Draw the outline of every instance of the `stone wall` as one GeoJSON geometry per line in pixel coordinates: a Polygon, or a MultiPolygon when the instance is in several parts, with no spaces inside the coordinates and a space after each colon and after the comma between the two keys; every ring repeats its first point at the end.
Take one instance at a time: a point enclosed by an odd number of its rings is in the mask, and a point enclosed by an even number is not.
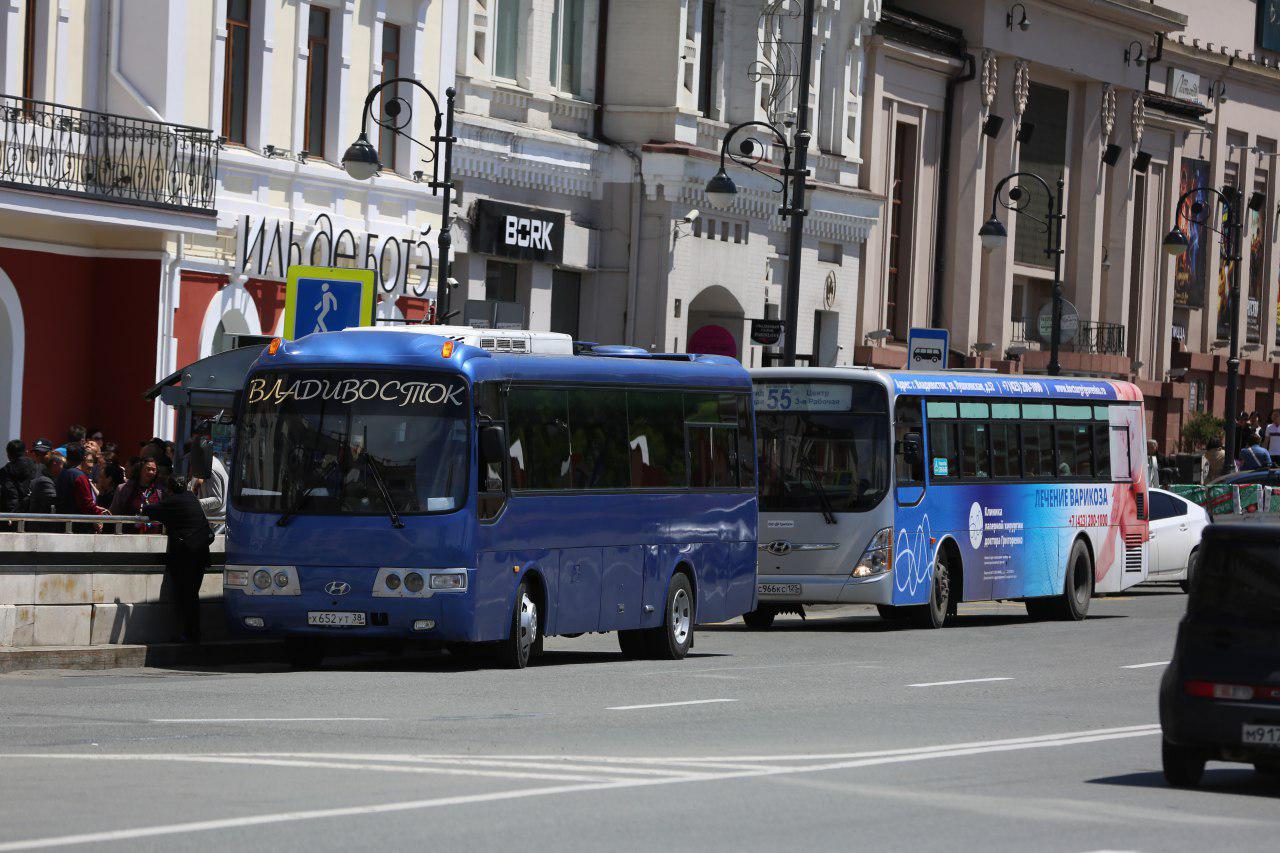
{"type": "MultiPolygon", "coordinates": [[[[163,576],[164,535],[131,534],[4,533],[0,533],[0,646],[51,646],[165,642],[177,633],[170,592],[163,576]]],[[[206,640],[225,636],[221,594],[223,539],[220,535],[213,544],[215,565],[207,571],[201,590],[201,616],[206,640]]]]}

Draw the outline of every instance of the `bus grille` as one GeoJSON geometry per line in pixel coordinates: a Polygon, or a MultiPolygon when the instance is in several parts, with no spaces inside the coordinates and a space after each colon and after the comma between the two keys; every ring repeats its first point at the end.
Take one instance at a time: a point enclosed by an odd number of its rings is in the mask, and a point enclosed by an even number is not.
{"type": "Polygon", "coordinates": [[[1138,520],[1147,520],[1146,509],[1146,495],[1142,493],[1138,493],[1135,497],[1135,501],[1137,517],[1138,520]]]}
{"type": "Polygon", "coordinates": [[[529,352],[528,342],[521,338],[503,338],[483,337],[478,341],[481,348],[493,352],[525,353],[529,352]]]}
{"type": "Polygon", "coordinates": [[[1124,572],[1142,572],[1142,558],[1143,534],[1127,534],[1124,539],[1125,553],[1124,572]]]}

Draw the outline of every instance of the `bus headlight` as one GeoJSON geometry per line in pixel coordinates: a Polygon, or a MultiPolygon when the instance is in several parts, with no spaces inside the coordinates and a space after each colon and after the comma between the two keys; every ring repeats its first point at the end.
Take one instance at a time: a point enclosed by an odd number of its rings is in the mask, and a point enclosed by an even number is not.
{"type": "Polygon", "coordinates": [[[385,577],[385,584],[388,589],[394,591],[398,590],[401,584],[401,580],[399,575],[394,573],[388,573],[385,577]]]}
{"type": "Polygon", "coordinates": [[[289,575],[283,571],[277,571],[274,577],[274,581],[277,588],[282,589],[286,588],[289,584],[290,580],[289,575]]]}
{"type": "Polygon", "coordinates": [[[466,576],[465,572],[451,572],[449,573],[433,573],[430,577],[430,588],[433,590],[464,590],[466,587],[466,576]]]}
{"type": "Polygon", "coordinates": [[[245,569],[238,569],[226,568],[224,571],[224,586],[246,587],[249,583],[250,575],[249,571],[245,569]]]}
{"type": "Polygon", "coordinates": [[[422,591],[424,587],[424,580],[421,574],[417,572],[411,572],[405,576],[404,582],[406,591],[413,593],[417,593],[422,591]]]}
{"type": "Polygon", "coordinates": [[[871,541],[852,571],[851,576],[857,578],[866,578],[884,574],[892,570],[892,528],[883,528],[874,535],[871,541]]]}
{"type": "Polygon", "coordinates": [[[254,573],[253,578],[254,585],[260,590],[266,590],[271,586],[272,580],[271,573],[263,569],[259,569],[254,573]]]}

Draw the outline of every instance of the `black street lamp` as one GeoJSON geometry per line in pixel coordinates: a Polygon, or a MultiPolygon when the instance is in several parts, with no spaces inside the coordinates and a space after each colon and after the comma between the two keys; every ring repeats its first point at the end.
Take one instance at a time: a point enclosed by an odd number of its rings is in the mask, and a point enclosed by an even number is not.
{"type": "Polygon", "coordinates": [[[785,291],[783,362],[785,366],[795,366],[804,218],[808,214],[805,205],[808,149],[811,135],[808,129],[809,109],[807,94],[810,90],[815,0],[804,0],[801,28],[801,42],[795,132],[790,144],[784,132],[774,125],[763,121],[747,121],[727,130],[722,142],[719,171],[708,182],[705,192],[709,202],[720,207],[728,207],[737,192],[737,186],[725,171],[726,157],[737,164],[770,177],[778,184],[783,200],[778,212],[781,217],[790,217],[787,281],[785,291]],[[755,136],[747,135],[739,143],[736,152],[729,147],[735,136],[746,128],[766,129],[783,151],[781,181],[760,166],[765,154],[764,144],[755,136]]]}
{"type": "Polygon", "coordinates": [[[1061,343],[1063,300],[1061,275],[1062,241],[1062,224],[1065,219],[1062,209],[1064,182],[1061,178],[1057,182],[1057,193],[1052,192],[1048,184],[1038,175],[1028,172],[1015,172],[1005,177],[997,184],[993,193],[990,216],[977,232],[985,251],[991,251],[1004,245],[1007,238],[1007,230],[996,215],[997,204],[1041,224],[1044,228],[1046,238],[1045,255],[1053,258],[1054,268],[1052,291],[1052,321],[1050,359],[1047,374],[1056,376],[1061,374],[1059,355],[1061,343]],[[1018,185],[1007,186],[1012,180],[1030,178],[1042,187],[1047,197],[1045,220],[1026,212],[1032,197],[1018,185]]]}
{"type": "Polygon", "coordinates": [[[431,178],[426,182],[434,196],[442,191],[442,215],[438,241],[436,324],[446,323],[456,313],[450,311],[451,268],[451,200],[453,185],[451,174],[454,133],[454,112],[455,90],[451,87],[445,90],[445,106],[443,111],[435,95],[417,79],[398,77],[383,82],[372,88],[365,98],[360,135],[347,150],[342,159],[343,169],[355,180],[371,179],[382,167],[377,150],[370,144],[367,132],[374,102],[384,90],[401,83],[413,86],[425,93],[430,100],[434,113],[433,135],[426,141],[418,140],[405,130],[412,118],[412,105],[409,99],[397,94],[383,105],[383,117],[373,117],[374,124],[421,146],[428,151],[427,162],[431,163],[431,178]]]}
{"type": "Polygon", "coordinates": [[[1233,461],[1241,448],[1236,446],[1236,432],[1232,425],[1237,408],[1239,363],[1239,325],[1240,273],[1242,220],[1239,208],[1240,193],[1228,184],[1220,191],[1211,187],[1197,187],[1184,192],[1177,201],[1175,226],[1162,241],[1162,247],[1170,256],[1181,256],[1189,247],[1188,237],[1179,225],[1183,222],[1193,223],[1221,234],[1221,263],[1230,263],[1232,267],[1228,290],[1227,309],[1229,313],[1229,345],[1227,366],[1226,415],[1228,426],[1225,431],[1227,458],[1233,461]],[[1216,200],[1221,207],[1220,228],[1213,225],[1214,205],[1200,199],[1209,195],[1216,196],[1216,200]]]}

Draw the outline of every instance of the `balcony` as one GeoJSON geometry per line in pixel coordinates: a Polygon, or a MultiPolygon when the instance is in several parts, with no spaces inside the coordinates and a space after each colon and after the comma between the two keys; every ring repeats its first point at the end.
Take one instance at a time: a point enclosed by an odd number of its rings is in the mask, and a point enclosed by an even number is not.
{"type": "MultiPolygon", "coordinates": [[[[1125,328],[1123,324],[1081,320],[1074,336],[1062,339],[1062,348],[1067,351],[1097,355],[1122,355],[1126,354],[1125,328]]],[[[1030,345],[1032,349],[1048,349],[1048,341],[1043,341],[1034,333],[1036,320],[1024,318],[1016,318],[1011,321],[1012,327],[1011,342],[1017,345],[1030,345]],[[1029,325],[1033,335],[1028,339],[1027,334],[1029,325]]]]}
{"type": "Polygon", "coordinates": [[[214,215],[219,144],[215,136],[208,130],[80,109],[70,106],[0,95],[0,187],[153,208],[170,212],[214,215]]]}

